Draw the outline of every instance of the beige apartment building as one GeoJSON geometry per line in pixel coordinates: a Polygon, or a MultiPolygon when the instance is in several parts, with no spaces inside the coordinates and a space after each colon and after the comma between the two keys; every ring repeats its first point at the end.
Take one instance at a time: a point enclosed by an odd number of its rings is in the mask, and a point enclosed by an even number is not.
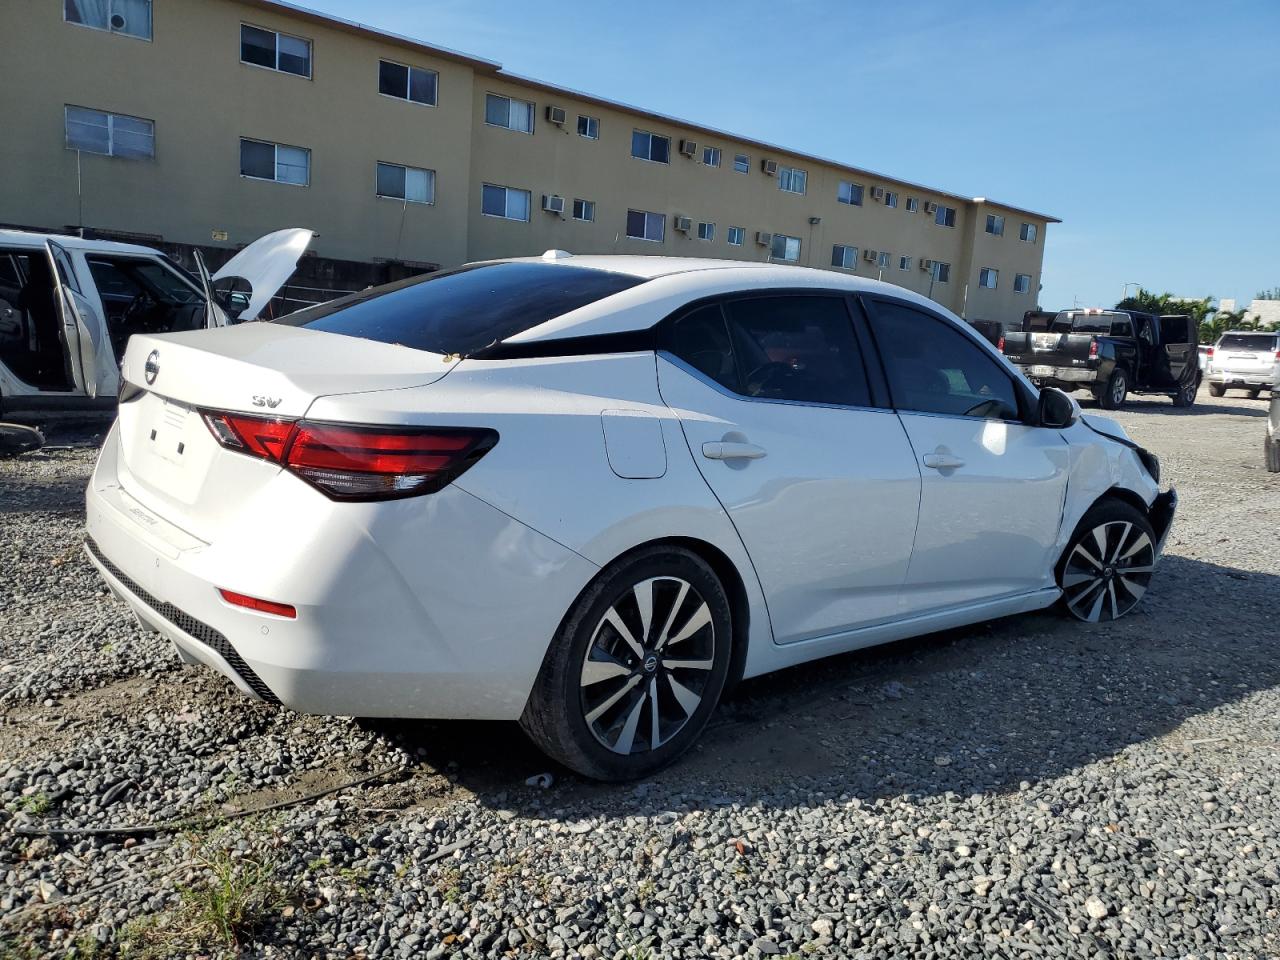
{"type": "Polygon", "coordinates": [[[538,254],[551,247],[575,252],[700,256],[795,263],[884,279],[925,294],[970,319],[1013,320],[1037,305],[1048,216],[993,201],[956,195],[510,74],[499,64],[271,0],[0,0],[7,17],[0,44],[5,135],[0,140],[0,225],[136,240],[186,258],[198,246],[215,265],[263,233],[288,226],[309,226],[319,235],[299,271],[299,285],[339,290],[479,259],[538,254]]]}

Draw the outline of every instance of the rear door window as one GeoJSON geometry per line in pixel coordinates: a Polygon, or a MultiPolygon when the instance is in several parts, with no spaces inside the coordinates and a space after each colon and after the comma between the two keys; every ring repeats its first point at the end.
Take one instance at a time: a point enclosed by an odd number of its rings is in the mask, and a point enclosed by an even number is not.
{"type": "Polygon", "coordinates": [[[874,301],[870,313],[871,325],[884,365],[894,404],[899,410],[959,416],[1019,420],[1019,405],[1013,380],[994,358],[948,322],[901,303],[890,301],[874,301]]]}
{"type": "Polygon", "coordinates": [[[557,317],[640,284],[644,278],[590,268],[543,263],[509,262],[480,265],[412,278],[357,293],[286,316],[274,322],[445,354],[475,355],[515,335],[557,317]]]}

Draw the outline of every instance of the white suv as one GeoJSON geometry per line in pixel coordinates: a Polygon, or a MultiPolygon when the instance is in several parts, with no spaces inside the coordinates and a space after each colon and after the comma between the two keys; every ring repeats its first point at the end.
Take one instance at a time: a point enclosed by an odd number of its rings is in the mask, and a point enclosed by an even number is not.
{"type": "Polygon", "coordinates": [[[1257,398],[1263,389],[1271,390],[1280,364],[1280,333],[1270,332],[1230,331],[1223,335],[1210,351],[1205,378],[1212,396],[1221,397],[1229,387],[1247,390],[1251,398],[1257,398]]]}

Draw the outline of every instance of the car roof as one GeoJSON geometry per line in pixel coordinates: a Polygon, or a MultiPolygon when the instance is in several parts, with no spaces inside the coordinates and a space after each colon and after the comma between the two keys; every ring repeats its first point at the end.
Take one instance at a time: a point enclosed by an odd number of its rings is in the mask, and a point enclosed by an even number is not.
{"type": "Polygon", "coordinates": [[[689,303],[710,296],[778,290],[827,290],[889,296],[916,304],[962,322],[940,304],[898,285],[836,271],[764,262],[649,256],[609,255],[574,255],[561,251],[549,251],[541,257],[515,258],[491,262],[541,263],[626,274],[647,281],[554,318],[508,338],[508,344],[540,342],[572,337],[594,336],[647,330],[670,313],[689,303]]]}
{"type": "Polygon", "coordinates": [[[140,245],[82,238],[72,235],[50,234],[27,231],[11,230],[0,230],[0,245],[11,246],[43,247],[45,240],[52,240],[65,248],[100,253],[114,253],[155,256],[160,253],[156,249],[140,245]]]}

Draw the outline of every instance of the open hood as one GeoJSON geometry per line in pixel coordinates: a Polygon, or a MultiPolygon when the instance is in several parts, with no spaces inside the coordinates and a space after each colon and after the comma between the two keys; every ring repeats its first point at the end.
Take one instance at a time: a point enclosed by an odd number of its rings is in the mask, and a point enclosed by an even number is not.
{"type": "Polygon", "coordinates": [[[314,231],[303,228],[289,228],[265,235],[241,250],[213,275],[212,281],[239,279],[247,283],[251,291],[248,304],[238,319],[238,323],[257,319],[269,301],[289,279],[314,236],[314,231]]]}

